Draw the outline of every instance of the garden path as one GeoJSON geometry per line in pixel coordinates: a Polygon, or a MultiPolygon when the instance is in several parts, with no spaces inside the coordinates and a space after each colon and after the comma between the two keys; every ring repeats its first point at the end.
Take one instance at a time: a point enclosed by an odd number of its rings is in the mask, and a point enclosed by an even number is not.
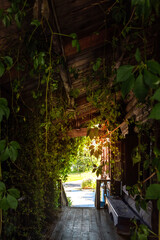
{"type": "Polygon", "coordinates": [[[72,203],[71,207],[95,207],[95,191],[91,189],[86,189],[82,190],[81,188],[82,180],[78,180],[80,181],[67,182],[63,184],[67,197],[69,197],[72,203]]]}

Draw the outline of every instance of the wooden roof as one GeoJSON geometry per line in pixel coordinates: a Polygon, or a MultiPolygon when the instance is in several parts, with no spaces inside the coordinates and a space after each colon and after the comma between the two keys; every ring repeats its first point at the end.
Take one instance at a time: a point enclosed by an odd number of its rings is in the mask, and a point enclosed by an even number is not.
{"type": "MultiPolygon", "coordinates": [[[[54,35],[53,42],[56,54],[60,55],[65,59],[65,64],[59,66],[60,74],[64,87],[65,93],[67,97],[69,105],[68,111],[75,111],[75,119],[72,123],[74,128],[79,128],[85,125],[90,120],[99,115],[99,110],[95,108],[92,104],[87,101],[86,89],[83,78],[91,74],[92,66],[98,57],[105,58],[105,64],[110,66],[113,53],[111,43],[115,30],[117,34],[123,29],[119,25],[119,29],[115,29],[110,22],[110,17],[109,17],[111,8],[116,4],[116,1],[110,0],[84,0],[86,1],[78,0],[31,0],[33,7],[31,17],[36,14],[38,18],[41,18],[40,13],[45,16],[50,23],[54,32],[60,34],[60,35],[54,35]],[[61,35],[61,34],[69,35],[72,33],[76,33],[80,44],[81,51],[77,52],[76,48],[72,48],[72,39],[61,35]],[[75,100],[70,94],[71,89],[79,89],[79,95],[75,100]],[[76,78],[68,70],[76,68],[78,71],[78,77],[76,78]],[[106,18],[108,22],[106,26],[106,18]]],[[[8,44],[13,45],[16,39],[23,35],[23,33],[28,29],[18,30],[15,25],[13,25],[6,29],[1,23],[0,28],[1,39],[0,37],[1,50],[7,48],[8,44]],[[13,42],[4,41],[8,33],[13,37],[13,42]]],[[[23,102],[29,102],[29,98],[31,98],[31,92],[38,87],[38,78],[34,80],[27,78],[24,83],[22,91],[23,95],[23,102]]],[[[11,96],[10,80],[10,76],[7,72],[0,80],[0,84],[2,91],[5,91],[6,96],[11,96]]],[[[116,62],[115,68],[119,67],[125,55],[125,44],[123,43],[116,52],[114,58],[116,62]]],[[[9,3],[5,0],[5,5],[1,0],[0,4],[0,8],[7,8],[9,3]]],[[[97,89],[99,86],[98,80],[97,83],[92,85],[92,89],[97,89]]],[[[125,56],[125,61],[126,63],[130,61],[130,56],[125,56]]],[[[12,68],[11,75],[16,76],[16,71],[12,68]]],[[[152,53],[153,44],[151,41],[149,48],[152,53]]],[[[129,112],[132,111],[133,116],[133,109],[127,109],[123,111],[129,112]]]]}

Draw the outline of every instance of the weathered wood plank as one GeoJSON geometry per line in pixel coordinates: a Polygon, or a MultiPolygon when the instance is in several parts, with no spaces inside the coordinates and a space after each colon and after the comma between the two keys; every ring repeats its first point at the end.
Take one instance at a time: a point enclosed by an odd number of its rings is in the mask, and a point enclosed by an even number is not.
{"type": "Polygon", "coordinates": [[[121,240],[128,239],[121,236],[119,236],[116,232],[116,230],[111,220],[109,215],[105,209],[98,210],[94,208],[65,208],[63,214],[53,232],[50,238],[50,240],[111,240],[109,239],[116,240],[121,240]]]}

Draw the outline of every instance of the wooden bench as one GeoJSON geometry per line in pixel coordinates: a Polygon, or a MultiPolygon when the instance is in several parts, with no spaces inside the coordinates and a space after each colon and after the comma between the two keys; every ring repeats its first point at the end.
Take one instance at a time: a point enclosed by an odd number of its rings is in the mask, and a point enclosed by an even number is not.
{"type": "Polygon", "coordinates": [[[108,196],[110,197],[106,197],[106,206],[110,215],[112,220],[113,220],[115,227],[116,225],[117,231],[120,234],[126,235],[130,235],[130,229],[131,225],[132,225],[130,220],[132,219],[136,219],[139,223],[140,221],[140,219],[139,218],[125,202],[119,197],[113,196],[108,196]]]}

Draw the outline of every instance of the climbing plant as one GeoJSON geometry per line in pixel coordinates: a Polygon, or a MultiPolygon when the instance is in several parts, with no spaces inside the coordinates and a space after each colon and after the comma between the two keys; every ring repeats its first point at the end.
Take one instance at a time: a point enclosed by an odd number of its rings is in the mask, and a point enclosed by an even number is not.
{"type": "MultiPolygon", "coordinates": [[[[1,161],[5,161],[3,178],[7,183],[0,182],[0,189],[1,194],[0,205],[1,209],[17,209],[14,213],[4,211],[4,229],[2,233],[2,239],[41,239],[46,222],[51,220],[53,211],[58,207],[59,192],[58,183],[59,178],[65,179],[76,156],[81,139],[71,139],[67,136],[67,132],[70,128],[70,120],[74,118],[74,112],[67,112],[68,103],[62,93],[63,89],[59,75],[59,64],[64,64],[64,59],[54,52],[53,43],[54,35],[71,38],[73,47],[80,51],[80,46],[75,32],[68,35],[54,32],[46,16],[42,15],[41,19],[34,19],[30,20],[25,17],[33,6],[29,1],[11,0],[8,9],[0,9],[0,18],[7,29],[15,22],[19,29],[23,28],[24,22],[28,26],[27,31],[17,39],[16,48],[6,49],[0,56],[0,77],[7,73],[11,82],[12,96],[10,103],[12,114],[12,118],[9,124],[10,129],[15,129],[8,132],[6,125],[6,140],[0,140],[0,147],[1,161]],[[38,82],[37,86],[32,92],[32,109],[22,100],[22,91],[28,78],[38,82]],[[17,186],[20,191],[21,197],[17,208],[17,200],[20,196],[18,190],[9,186],[17,186]],[[21,146],[15,141],[9,141],[12,135],[16,137],[21,146]],[[45,32],[49,33],[49,37],[46,38],[45,32]],[[12,68],[16,72],[13,77],[12,68]],[[21,151],[18,157],[18,150],[21,151]]],[[[115,32],[110,42],[113,54],[112,61],[105,61],[106,57],[97,59],[91,66],[91,74],[85,78],[87,100],[100,111],[100,116],[95,119],[88,124],[88,136],[97,143],[96,147],[92,144],[89,152],[97,158],[102,154],[102,147],[110,145],[115,156],[119,155],[116,143],[120,138],[119,126],[121,122],[125,120],[123,114],[123,102],[132,90],[141,106],[146,103],[151,110],[149,115],[150,123],[160,120],[160,68],[159,59],[147,52],[147,43],[151,36],[147,34],[147,29],[152,27],[159,19],[160,4],[158,0],[128,1],[118,0],[109,9],[104,11],[105,19],[106,29],[110,24],[115,32]],[[118,52],[122,52],[122,58],[126,53],[130,57],[125,61],[115,59],[118,52]],[[100,85],[95,88],[90,87],[97,83],[100,85]],[[99,129],[103,129],[103,135],[99,134],[99,129]],[[134,41],[139,44],[135,49],[134,41]],[[109,21],[106,20],[109,16],[109,21]]],[[[159,162],[160,152],[155,139],[151,164],[145,159],[146,168],[151,168],[151,175],[147,181],[154,178],[153,183],[148,186],[146,192],[142,194],[141,188],[144,183],[140,180],[135,186],[127,188],[133,194],[137,194],[137,206],[144,206],[149,199],[157,200],[157,206],[160,211],[160,167],[159,162]]],[[[147,239],[149,232],[144,226],[135,225],[136,229],[131,239],[147,239]]],[[[139,143],[135,151],[133,159],[133,164],[140,164],[145,151],[139,136],[139,143]]],[[[4,117],[9,118],[9,110],[6,100],[2,98],[0,102],[0,123],[4,117]]],[[[76,99],[79,94],[79,89],[73,89],[69,94],[76,99]]],[[[94,163],[93,168],[100,175],[103,165],[98,166],[94,163]]],[[[76,78],[78,77],[78,70],[70,69],[70,73],[76,78]]],[[[113,157],[112,162],[112,169],[115,173],[115,162],[113,157]]]]}

